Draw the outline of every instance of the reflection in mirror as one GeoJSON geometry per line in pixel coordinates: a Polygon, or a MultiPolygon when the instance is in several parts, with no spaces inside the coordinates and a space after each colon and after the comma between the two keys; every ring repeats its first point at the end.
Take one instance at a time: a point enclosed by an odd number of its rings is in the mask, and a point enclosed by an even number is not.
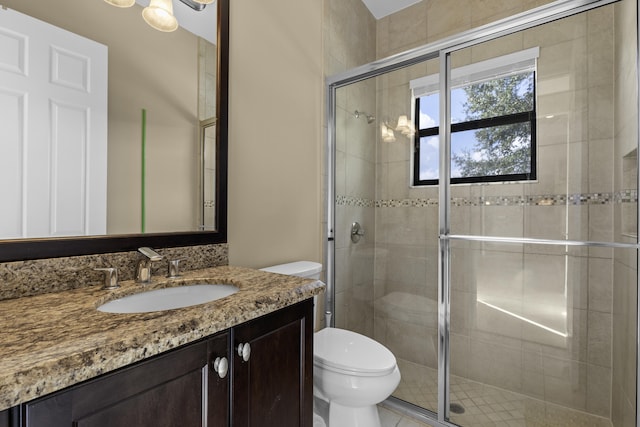
{"type": "Polygon", "coordinates": [[[201,150],[202,155],[201,192],[202,219],[201,226],[201,230],[216,230],[215,211],[216,177],[216,150],[215,127],[215,119],[210,119],[202,122],[201,127],[201,140],[202,146],[201,150]]]}
{"type": "Polygon", "coordinates": [[[8,207],[0,215],[0,245],[0,260],[129,250],[115,241],[137,242],[142,232],[153,234],[157,245],[166,246],[212,243],[226,240],[226,128],[227,54],[228,36],[228,0],[219,0],[199,12],[176,0],[173,7],[180,26],[175,32],[165,33],[153,29],[142,20],[140,3],[126,9],[114,7],[101,0],[58,0],[54,2],[26,2],[19,0],[2,0],[0,15],[0,45],[8,47],[0,57],[0,111],[5,118],[0,135],[4,141],[13,141],[0,148],[1,181],[15,184],[1,187],[0,194],[8,207]],[[45,240],[68,248],[57,254],[38,253],[45,240]],[[27,30],[18,23],[17,13],[36,29],[27,30]],[[16,248],[28,248],[26,257],[11,252],[16,248]],[[99,242],[74,237],[78,236],[100,236],[99,242]],[[205,131],[204,123],[216,123],[205,131]]]}

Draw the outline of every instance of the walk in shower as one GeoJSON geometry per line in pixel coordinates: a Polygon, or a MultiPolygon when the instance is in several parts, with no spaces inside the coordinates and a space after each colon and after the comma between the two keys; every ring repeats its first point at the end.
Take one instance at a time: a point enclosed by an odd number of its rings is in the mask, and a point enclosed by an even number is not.
{"type": "Polygon", "coordinates": [[[637,426],[638,308],[637,170],[638,126],[638,42],[637,1],[568,1],[555,2],[328,78],[328,239],[327,252],[328,310],[334,326],[356,331],[380,341],[395,354],[402,374],[402,382],[386,404],[438,425],[485,426],[637,426]]]}

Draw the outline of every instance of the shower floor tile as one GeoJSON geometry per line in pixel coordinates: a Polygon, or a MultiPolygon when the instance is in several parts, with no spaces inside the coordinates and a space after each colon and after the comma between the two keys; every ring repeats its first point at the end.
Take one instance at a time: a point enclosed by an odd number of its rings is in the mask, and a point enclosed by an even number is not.
{"type": "MultiPolygon", "coordinates": [[[[451,376],[452,391],[451,398],[452,409],[450,413],[450,422],[467,427],[612,427],[610,420],[553,404],[523,395],[473,381],[461,377],[451,376]],[[464,412],[458,414],[453,404],[460,405],[464,412]]],[[[437,370],[398,359],[398,364],[403,378],[393,396],[434,412],[437,411],[438,394],[437,389],[437,370]]]]}

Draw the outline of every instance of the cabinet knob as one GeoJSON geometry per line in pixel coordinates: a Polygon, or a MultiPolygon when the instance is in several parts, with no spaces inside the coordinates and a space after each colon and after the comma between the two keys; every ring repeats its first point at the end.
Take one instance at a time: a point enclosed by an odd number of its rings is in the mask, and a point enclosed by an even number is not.
{"type": "Polygon", "coordinates": [[[220,378],[225,378],[228,372],[228,361],[226,357],[217,357],[214,362],[213,364],[213,368],[215,372],[217,372],[220,378]]]}
{"type": "Polygon", "coordinates": [[[242,343],[238,345],[237,349],[238,355],[242,357],[243,361],[248,361],[250,357],[251,351],[251,347],[249,343],[242,343]]]}

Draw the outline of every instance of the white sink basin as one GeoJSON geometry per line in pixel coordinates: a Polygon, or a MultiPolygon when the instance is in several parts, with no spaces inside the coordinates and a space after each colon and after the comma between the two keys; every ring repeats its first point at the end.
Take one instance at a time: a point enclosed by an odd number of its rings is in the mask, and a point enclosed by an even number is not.
{"type": "Polygon", "coordinates": [[[239,290],[236,286],[224,284],[194,284],[146,291],[107,302],[97,308],[99,311],[111,313],[141,313],[182,308],[205,303],[219,299],[234,294],[239,290]]]}

